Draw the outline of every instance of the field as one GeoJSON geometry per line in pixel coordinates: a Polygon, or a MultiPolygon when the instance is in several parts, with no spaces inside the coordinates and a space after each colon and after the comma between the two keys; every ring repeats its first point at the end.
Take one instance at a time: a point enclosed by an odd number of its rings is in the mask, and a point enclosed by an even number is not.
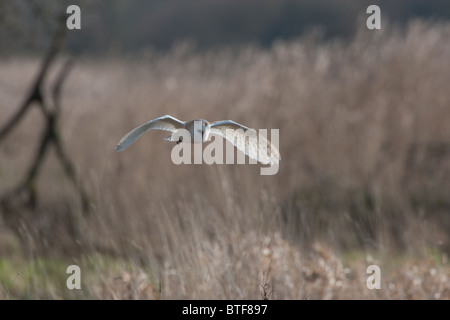
{"type": "MultiPolygon", "coordinates": [[[[78,58],[63,88],[59,128],[64,146],[89,194],[89,211],[84,213],[77,193],[51,149],[36,182],[37,204],[33,209],[25,205],[26,199],[20,199],[0,208],[0,298],[7,299],[450,299],[450,291],[450,101],[450,25],[414,21],[404,31],[388,28],[373,33],[365,29],[348,42],[323,41],[314,33],[292,42],[276,42],[269,50],[250,46],[198,52],[188,43],[181,44],[165,55],[147,50],[132,57],[78,58]],[[278,174],[271,176],[260,175],[260,165],[174,165],[169,158],[173,144],[163,140],[166,132],[148,132],[125,152],[114,153],[115,145],[123,135],[136,126],[166,113],[184,120],[200,117],[211,121],[231,119],[254,128],[280,129],[280,151],[282,158],[278,174]],[[66,267],[75,264],[81,267],[81,290],[68,290],[66,267]],[[381,271],[381,290],[368,290],[366,268],[377,264],[381,271]]],[[[37,107],[0,144],[0,195],[10,191],[23,177],[37,149],[44,122],[37,107]]],[[[18,109],[39,67],[39,58],[15,57],[0,59],[0,129],[18,109]]],[[[63,60],[59,60],[48,80],[50,84],[63,60]]]]}

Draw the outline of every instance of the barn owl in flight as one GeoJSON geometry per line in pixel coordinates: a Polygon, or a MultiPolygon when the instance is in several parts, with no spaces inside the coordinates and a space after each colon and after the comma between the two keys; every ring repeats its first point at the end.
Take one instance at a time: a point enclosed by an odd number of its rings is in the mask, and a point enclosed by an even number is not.
{"type": "Polygon", "coordinates": [[[185,122],[179,120],[169,115],[159,117],[139,126],[128,133],[119,141],[115,149],[118,152],[123,151],[136,141],[143,133],[149,130],[154,129],[169,131],[174,133],[164,139],[178,143],[183,142],[183,137],[176,134],[180,129],[188,130],[191,138],[188,142],[193,143],[202,143],[207,142],[211,134],[223,137],[235,146],[239,150],[245,154],[250,158],[264,164],[278,165],[281,158],[278,149],[263,135],[259,134],[254,130],[230,120],[218,121],[211,123],[203,119],[196,119],[185,122]]]}

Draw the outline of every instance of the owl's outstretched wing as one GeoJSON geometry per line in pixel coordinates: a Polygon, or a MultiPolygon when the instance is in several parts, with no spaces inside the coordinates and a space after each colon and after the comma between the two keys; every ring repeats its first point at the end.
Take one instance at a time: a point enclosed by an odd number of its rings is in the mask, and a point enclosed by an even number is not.
{"type": "Polygon", "coordinates": [[[123,137],[118,143],[115,149],[116,153],[117,152],[123,151],[136,141],[143,133],[149,130],[154,129],[169,131],[173,132],[181,128],[185,128],[185,123],[169,115],[166,115],[161,117],[154,119],[132,130],[123,137]]]}
{"type": "Polygon", "coordinates": [[[230,120],[223,121],[216,121],[211,124],[210,133],[221,136],[233,144],[239,150],[245,154],[250,158],[258,161],[263,164],[278,164],[281,159],[278,149],[264,136],[258,133],[254,130],[230,120]]]}

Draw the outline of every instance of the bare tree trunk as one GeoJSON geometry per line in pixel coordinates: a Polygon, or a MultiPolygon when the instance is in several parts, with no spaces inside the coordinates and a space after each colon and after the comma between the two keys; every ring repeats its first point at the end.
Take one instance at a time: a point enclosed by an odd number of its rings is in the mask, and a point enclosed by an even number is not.
{"type": "Polygon", "coordinates": [[[39,171],[42,165],[49,146],[54,144],[58,158],[62,165],[66,174],[77,190],[81,200],[84,214],[89,211],[89,197],[81,181],[79,180],[71,160],[67,155],[62,144],[58,128],[58,124],[61,107],[61,92],[63,84],[69,73],[73,64],[71,60],[66,61],[58,75],[52,89],[53,108],[48,105],[48,100],[43,96],[42,89],[47,74],[51,66],[62,49],[66,31],[65,20],[65,16],[61,14],[61,19],[50,49],[43,62],[39,72],[32,86],[30,92],[17,112],[0,131],[0,142],[9,134],[11,130],[17,126],[19,122],[34,103],[41,109],[46,121],[46,125],[44,133],[40,141],[40,145],[31,165],[23,181],[15,188],[10,192],[3,195],[0,199],[0,203],[5,205],[15,197],[20,196],[24,191],[28,196],[28,204],[31,208],[36,206],[38,197],[36,183],[39,171]]]}

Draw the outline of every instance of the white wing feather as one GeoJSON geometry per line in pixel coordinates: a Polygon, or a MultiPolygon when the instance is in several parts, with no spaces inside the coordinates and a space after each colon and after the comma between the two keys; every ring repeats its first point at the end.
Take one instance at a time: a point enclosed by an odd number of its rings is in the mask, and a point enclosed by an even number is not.
{"type": "Polygon", "coordinates": [[[145,132],[149,130],[154,129],[169,131],[173,132],[181,128],[185,128],[185,123],[169,115],[166,115],[161,117],[154,119],[132,130],[123,137],[118,143],[115,149],[115,151],[119,152],[124,150],[132,144],[145,132]]]}
{"type": "Polygon", "coordinates": [[[257,134],[256,131],[233,121],[229,120],[218,121],[211,124],[211,128],[210,130],[211,134],[215,134],[221,136],[233,144],[239,150],[245,154],[250,158],[258,161],[263,164],[277,164],[281,158],[278,150],[267,138],[260,134],[257,134]]]}

